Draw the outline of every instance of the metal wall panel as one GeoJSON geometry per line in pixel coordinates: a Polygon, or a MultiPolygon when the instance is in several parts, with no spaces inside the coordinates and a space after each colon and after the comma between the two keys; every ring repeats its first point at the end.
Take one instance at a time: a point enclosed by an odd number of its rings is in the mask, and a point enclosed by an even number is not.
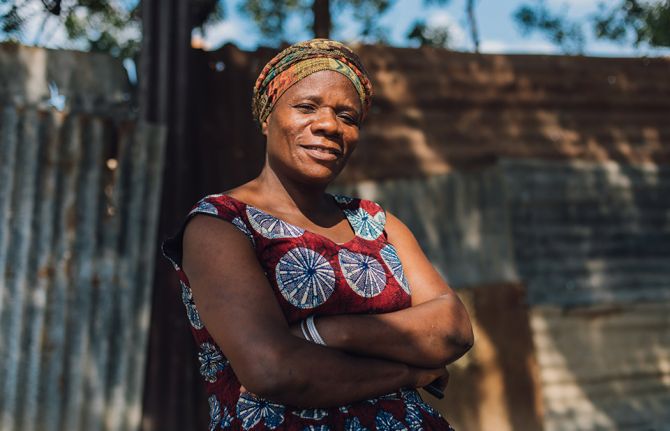
{"type": "Polygon", "coordinates": [[[506,160],[501,163],[508,199],[509,216],[518,271],[521,278],[526,283],[530,303],[567,306],[670,300],[670,199],[670,167],[651,164],[635,165],[614,163],[564,162],[536,160],[506,160]]]}
{"type": "Polygon", "coordinates": [[[569,310],[548,306],[534,307],[531,312],[531,324],[539,364],[544,404],[544,423],[546,431],[601,430],[661,431],[670,429],[670,329],[670,302],[630,304],[623,306],[595,306],[569,310]]]}
{"type": "Polygon", "coordinates": [[[476,172],[457,172],[425,178],[402,179],[383,181],[371,181],[332,187],[332,192],[361,197],[379,202],[385,208],[409,226],[430,260],[452,286],[461,288],[480,285],[519,282],[517,274],[504,182],[497,169],[476,172]]]}
{"type": "MultiPolygon", "coordinates": [[[[533,339],[543,403],[543,426],[547,431],[580,430],[669,430],[670,418],[670,222],[670,170],[667,166],[537,160],[502,160],[496,167],[476,173],[454,173],[428,178],[365,182],[336,189],[376,201],[408,223],[431,260],[456,287],[488,283],[479,296],[492,298],[495,292],[484,294],[486,289],[501,290],[493,281],[516,281],[525,284],[533,339]]],[[[477,329],[481,319],[489,318],[499,326],[509,328],[511,315],[506,311],[473,314],[477,329]]],[[[476,342],[472,354],[476,356],[489,341],[476,330],[476,342]]],[[[502,386],[494,384],[482,391],[490,399],[502,386]]],[[[519,340],[498,335],[494,340],[506,345],[519,340]]],[[[472,404],[481,405],[485,396],[472,404]]]]}
{"type": "Polygon", "coordinates": [[[457,172],[420,179],[405,179],[363,182],[351,185],[340,185],[332,190],[376,200],[409,225],[431,260],[456,287],[522,281],[527,287],[529,303],[565,306],[584,306],[606,303],[632,303],[638,301],[670,300],[670,192],[670,167],[650,164],[634,165],[611,162],[551,161],[535,159],[521,160],[504,159],[494,167],[477,172],[457,172]]]}
{"type": "Polygon", "coordinates": [[[136,430],[141,418],[141,398],[150,311],[149,298],[153,273],[163,157],[164,130],[112,117],[4,106],[0,127],[0,353],[0,428],[4,431],[136,430]]]}

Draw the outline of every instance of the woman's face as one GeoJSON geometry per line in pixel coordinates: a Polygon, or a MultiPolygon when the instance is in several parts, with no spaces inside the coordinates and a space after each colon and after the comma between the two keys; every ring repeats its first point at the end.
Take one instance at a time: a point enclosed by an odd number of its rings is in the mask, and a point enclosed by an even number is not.
{"type": "Polygon", "coordinates": [[[279,98],[267,120],[263,124],[263,132],[267,137],[267,150],[268,160],[273,170],[294,180],[304,183],[324,185],[330,182],[340,173],[354,149],[358,140],[361,114],[361,104],[358,94],[350,80],[338,72],[326,70],[313,73],[292,86],[279,98]]]}

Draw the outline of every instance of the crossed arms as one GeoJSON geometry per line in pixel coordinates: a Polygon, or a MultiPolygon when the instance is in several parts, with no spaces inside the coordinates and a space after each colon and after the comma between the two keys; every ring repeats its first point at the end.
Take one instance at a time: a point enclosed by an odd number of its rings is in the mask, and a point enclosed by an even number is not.
{"type": "Polygon", "coordinates": [[[386,229],[389,241],[396,247],[412,291],[412,307],[394,312],[372,315],[344,315],[319,317],[315,322],[328,347],[320,346],[303,339],[297,326],[289,326],[247,238],[231,224],[207,216],[195,216],[188,225],[184,234],[183,268],[189,279],[195,302],[206,327],[229,361],[242,385],[251,392],[273,401],[298,407],[327,407],[338,406],[388,393],[403,387],[421,387],[446,375],[445,366],[462,356],[472,345],[473,337],[469,318],[461,302],[432,266],[408,228],[388,212],[386,229]]]}

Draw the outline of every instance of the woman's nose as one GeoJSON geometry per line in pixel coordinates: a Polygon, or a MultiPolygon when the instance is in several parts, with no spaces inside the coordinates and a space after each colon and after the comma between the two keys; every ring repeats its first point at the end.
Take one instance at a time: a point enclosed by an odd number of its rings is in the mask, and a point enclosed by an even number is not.
{"type": "Polygon", "coordinates": [[[316,134],[333,135],[340,135],[340,125],[337,119],[335,112],[331,109],[320,109],[317,113],[316,117],[312,123],[312,133],[316,134]]]}

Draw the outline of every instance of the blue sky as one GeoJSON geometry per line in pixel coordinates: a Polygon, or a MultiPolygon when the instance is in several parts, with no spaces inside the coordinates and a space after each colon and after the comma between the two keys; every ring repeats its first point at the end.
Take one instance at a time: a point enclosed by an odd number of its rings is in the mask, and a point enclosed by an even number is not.
{"type": "MultiPolygon", "coordinates": [[[[485,53],[526,53],[559,54],[561,50],[550,43],[539,34],[525,36],[520,33],[513,18],[513,13],[522,3],[531,3],[536,0],[478,0],[476,9],[481,41],[481,51],[485,53]]],[[[457,50],[472,51],[472,45],[466,30],[464,7],[465,0],[449,0],[447,6],[424,6],[424,0],[392,0],[393,6],[379,20],[388,29],[390,43],[397,46],[410,46],[405,36],[412,24],[419,18],[438,25],[448,24],[451,30],[452,48],[457,50]]],[[[227,42],[232,42],[243,49],[252,50],[264,42],[254,24],[239,11],[240,0],[223,0],[226,16],[224,21],[208,29],[204,41],[206,49],[215,49],[227,42]]],[[[36,14],[37,19],[29,20],[23,42],[33,44],[37,35],[41,34],[40,43],[51,48],[79,48],[67,39],[64,29],[52,20],[41,33],[42,19],[36,14]]],[[[584,54],[599,56],[624,56],[659,55],[670,56],[670,48],[658,49],[625,47],[614,43],[595,40],[589,36],[584,54]]],[[[569,17],[582,18],[587,17],[598,9],[599,0],[545,0],[553,9],[565,12],[569,17]]],[[[335,30],[332,37],[347,42],[355,42],[359,31],[348,12],[335,16],[335,30]]],[[[291,42],[310,38],[310,34],[304,28],[305,24],[297,17],[293,17],[287,24],[286,34],[291,42]]],[[[138,38],[139,29],[129,29],[127,37],[138,38]]],[[[43,11],[41,2],[33,1],[28,5],[43,11]]],[[[138,0],[114,0],[128,5],[138,0]]],[[[585,33],[590,36],[590,27],[585,25],[585,33]]],[[[601,0],[618,3],[620,0],[601,0]]],[[[199,34],[195,32],[193,37],[198,38],[199,34]]]]}
{"type": "MultiPolygon", "coordinates": [[[[560,53],[559,49],[547,41],[539,34],[525,36],[520,33],[512,16],[514,12],[525,0],[478,0],[476,14],[478,18],[482,53],[560,53]]],[[[422,0],[396,0],[393,6],[381,19],[381,23],[390,29],[390,43],[399,46],[409,46],[405,36],[415,19],[423,19],[436,24],[449,24],[453,41],[452,48],[459,50],[471,50],[472,46],[466,31],[464,0],[451,0],[447,6],[436,6],[426,7],[422,0]]],[[[238,6],[239,0],[225,0],[226,20],[207,31],[205,39],[207,49],[214,49],[229,41],[244,49],[254,49],[263,40],[253,24],[244,16],[240,14],[238,6]]],[[[670,49],[628,48],[612,43],[594,40],[591,36],[587,42],[585,54],[590,55],[619,56],[652,55],[670,55],[670,49]]],[[[597,11],[598,0],[546,0],[548,4],[572,17],[583,17],[597,11]]],[[[355,41],[358,29],[347,14],[336,17],[336,30],[331,37],[346,41],[355,41]]],[[[291,42],[309,38],[310,34],[303,30],[304,25],[296,18],[288,23],[287,35],[291,42]]],[[[585,27],[586,33],[590,37],[590,28],[585,27]]]]}

